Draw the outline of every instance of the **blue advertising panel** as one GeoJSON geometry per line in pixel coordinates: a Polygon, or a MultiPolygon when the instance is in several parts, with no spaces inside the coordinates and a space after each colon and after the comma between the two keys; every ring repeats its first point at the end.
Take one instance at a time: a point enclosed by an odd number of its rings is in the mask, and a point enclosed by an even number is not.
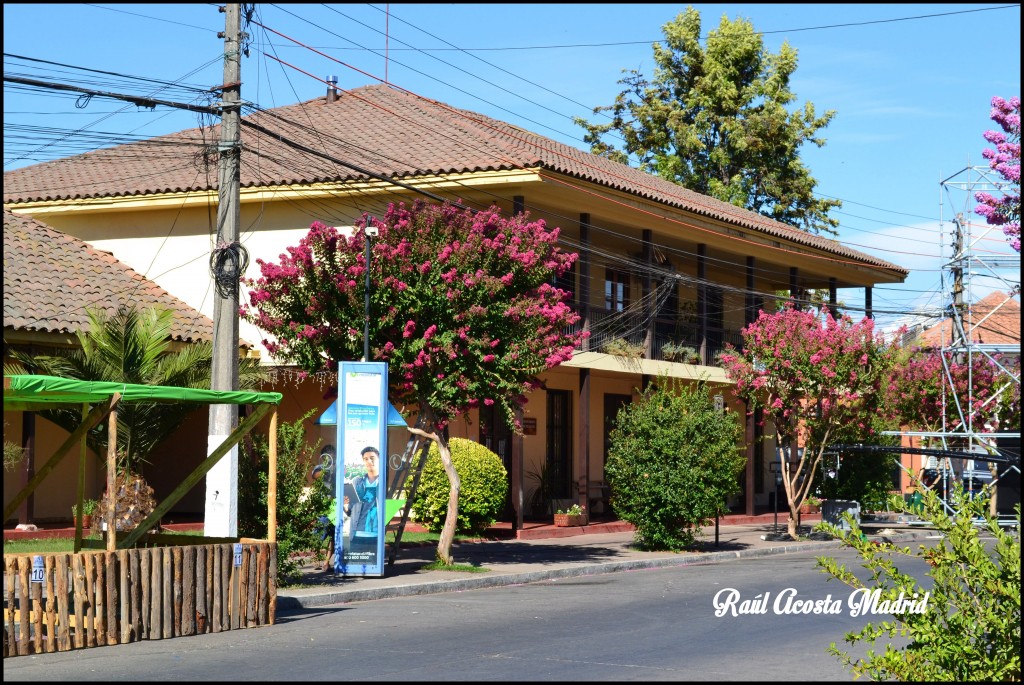
{"type": "Polygon", "coordinates": [[[343,523],[335,526],[335,571],[348,575],[382,576],[384,555],[386,459],[381,459],[381,450],[386,452],[388,405],[387,397],[388,379],[387,364],[382,362],[341,362],[339,366],[339,387],[337,437],[339,467],[335,470],[337,501],[335,520],[343,523]]]}

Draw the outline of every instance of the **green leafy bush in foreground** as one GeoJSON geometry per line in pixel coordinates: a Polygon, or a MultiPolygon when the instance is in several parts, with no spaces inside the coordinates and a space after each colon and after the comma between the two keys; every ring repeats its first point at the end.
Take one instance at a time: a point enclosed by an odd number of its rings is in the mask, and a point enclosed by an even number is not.
{"type": "MultiPolygon", "coordinates": [[[[844,640],[852,646],[863,641],[868,647],[865,658],[855,659],[832,643],[827,650],[857,677],[865,675],[874,680],[921,681],[1019,681],[1021,677],[1020,656],[1020,504],[1016,508],[1016,529],[1004,530],[988,512],[988,497],[980,497],[970,500],[958,485],[949,501],[956,515],[948,516],[938,495],[926,489],[921,517],[929,520],[942,537],[935,547],[920,545],[918,553],[889,543],[880,544],[863,539],[857,526],[846,532],[828,524],[821,526],[861,554],[862,566],[870,571],[881,600],[924,596],[926,589],[897,568],[901,557],[915,556],[924,559],[931,568],[927,575],[933,580],[924,613],[893,613],[891,619],[868,623],[859,633],[847,633],[844,640]],[[886,646],[880,654],[871,649],[879,639],[886,646]],[[901,637],[899,648],[890,642],[895,637],[901,637]]],[[[822,571],[856,589],[868,587],[851,572],[828,557],[819,557],[817,563],[822,571]]],[[[901,497],[892,497],[890,505],[896,511],[907,512],[908,506],[901,497]]]]}

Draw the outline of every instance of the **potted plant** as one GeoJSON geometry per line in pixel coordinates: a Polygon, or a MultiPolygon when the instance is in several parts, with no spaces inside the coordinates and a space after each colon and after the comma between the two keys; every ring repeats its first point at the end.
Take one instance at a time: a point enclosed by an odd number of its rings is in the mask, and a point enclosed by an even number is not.
{"type": "Polygon", "coordinates": [[[577,503],[565,509],[561,509],[556,512],[554,516],[554,522],[557,527],[579,526],[586,525],[587,521],[586,512],[585,508],[577,503]]]}
{"type": "MultiPolygon", "coordinates": [[[[91,527],[92,523],[92,518],[95,513],[98,506],[98,501],[94,499],[88,499],[83,502],[82,507],[81,520],[83,529],[87,529],[91,527]]],[[[77,504],[72,504],[72,510],[73,516],[76,521],[76,527],[79,517],[77,504]]]]}
{"type": "Polygon", "coordinates": [[[813,495],[806,497],[801,508],[801,513],[810,514],[819,513],[822,501],[821,499],[813,495]]]}

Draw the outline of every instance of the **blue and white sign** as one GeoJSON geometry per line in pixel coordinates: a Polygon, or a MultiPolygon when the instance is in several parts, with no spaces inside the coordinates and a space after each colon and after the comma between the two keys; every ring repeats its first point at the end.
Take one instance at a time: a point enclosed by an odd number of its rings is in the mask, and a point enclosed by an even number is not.
{"type": "Polygon", "coordinates": [[[342,362],[339,366],[339,389],[337,431],[338,466],[335,470],[337,499],[336,520],[343,523],[335,526],[335,570],[346,575],[382,576],[384,554],[386,459],[381,459],[381,451],[386,450],[388,405],[387,397],[388,379],[387,364],[382,362],[342,362]]]}
{"type": "Polygon", "coordinates": [[[30,582],[35,583],[43,583],[45,580],[45,568],[44,557],[40,555],[35,555],[33,558],[33,563],[30,575],[30,582]]]}

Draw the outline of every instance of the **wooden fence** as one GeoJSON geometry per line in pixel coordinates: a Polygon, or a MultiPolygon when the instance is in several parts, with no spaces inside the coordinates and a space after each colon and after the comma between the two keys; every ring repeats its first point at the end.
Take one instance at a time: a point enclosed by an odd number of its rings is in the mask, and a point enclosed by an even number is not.
{"type": "Polygon", "coordinates": [[[272,625],[275,619],[277,562],[275,542],[249,540],[234,544],[201,544],[73,553],[5,555],[5,599],[3,656],[27,655],[272,625]]]}

